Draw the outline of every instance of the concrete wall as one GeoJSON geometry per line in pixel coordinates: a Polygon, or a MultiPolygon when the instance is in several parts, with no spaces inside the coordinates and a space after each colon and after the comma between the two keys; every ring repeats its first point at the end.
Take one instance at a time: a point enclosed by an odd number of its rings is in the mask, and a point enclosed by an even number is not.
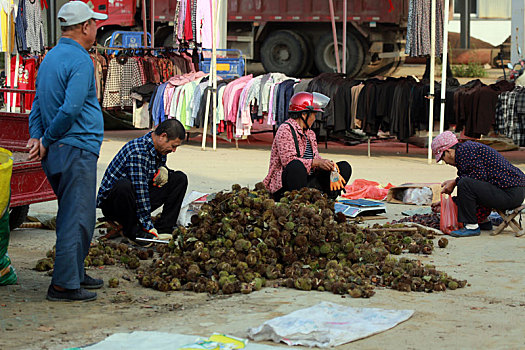
{"type": "Polygon", "coordinates": [[[499,19],[511,19],[511,6],[512,0],[478,0],[478,18],[499,19]]]}
{"type": "MultiPolygon", "coordinates": [[[[511,19],[500,20],[494,19],[495,20],[471,18],[470,27],[471,36],[489,43],[495,46],[502,44],[511,34],[511,19]]],[[[460,19],[455,19],[449,22],[449,32],[453,32],[460,33],[460,19]]]]}

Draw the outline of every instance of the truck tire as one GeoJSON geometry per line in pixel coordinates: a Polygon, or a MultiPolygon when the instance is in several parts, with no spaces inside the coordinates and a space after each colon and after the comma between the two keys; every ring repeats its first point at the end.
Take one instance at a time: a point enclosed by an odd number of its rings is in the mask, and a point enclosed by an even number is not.
{"type": "MultiPolygon", "coordinates": [[[[337,72],[337,67],[335,59],[335,53],[332,33],[328,33],[323,35],[316,44],[315,57],[315,62],[316,66],[320,72],[337,72]]],[[[360,41],[355,34],[350,31],[347,34],[347,38],[346,71],[348,76],[352,77],[357,75],[361,71],[365,61],[365,55],[364,48],[360,41]]],[[[338,35],[340,61],[342,58],[342,37],[338,35]]]]}
{"type": "Polygon", "coordinates": [[[17,228],[23,223],[25,222],[29,209],[29,205],[23,205],[16,207],[10,208],[9,217],[9,226],[11,231],[12,231],[17,228]]]}
{"type": "Polygon", "coordinates": [[[303,71],[306,66],[307,46],[301,36],[291,31],[285,30],[280,30],[269,35],[262,44],[260,52],[261,61],[266,72],[280,72],[293,77],[299,76],[303,71]]]}
{"type": "Polygon", "coordinates": [[[165,37],[162,44],[163,47],[172,48],[174,47],[174,44],[173,33],[168,33],[165,37]]]}
{"type": "MultiPolygon", "coordinates": [[[[368,65],[364,70],[364,75],[370,76],[379,75],[383,75],[387,76],[391,75],[397,71],[403,64],[405,60],[405,56],[397,56],[399,57],[385,58],[381,58],[368,65]]],[[[402,47],[398,46],[398,50],[402,53],[402,47]]]]}
{"type": "MultiPolygon", "coordinates": [[[[305,43],[306,46],[305,65],[304,69],[298,77],[302,77],[306,76],[313,71],[314,65],[314,53],[315,51],[312,40],[306,33],[302,32],[294,31],[294,33],[298,35],[302,38],[305,43]]],[[[312,74],[315,75],[317,74],[312,74]]]]}

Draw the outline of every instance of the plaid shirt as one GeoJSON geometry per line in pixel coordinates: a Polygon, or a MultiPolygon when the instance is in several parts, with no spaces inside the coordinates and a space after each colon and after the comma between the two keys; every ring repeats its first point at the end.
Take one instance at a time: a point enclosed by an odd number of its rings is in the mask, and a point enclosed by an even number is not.
{"type": "Polygon", "coordinates": [[[134,87],[142,85],[141,78],[141,73],[139,65],[136,60],[131,57],[124,57],[118,58],[114,58],[110,60],[105,87],[102,108],[110,108],[119,107],[122,109],[132,106],[132,100],[130,94],[130,90],[134,87]],[[123,63],[119,63],[120,60],[123,63]]]}
{"type": "Polygon", "coordinates": [[[151,219],[151,209],[149,193],[149,187],[152,183],[152,180],[159,167],[166,164],[166,156],[158,154],[154,147],[151,134],[150,132],[145,135],[130,141],[121,149],[113,159],[106,170],[100,186],[97,198],[97,207],[100,207],[102,202],[106,199],[111,189],[119,179],[125,178],[130,180],[134,188],[137,208],[137,216],[141,225],[146,229],[149,230],[154,228],[151,219]]]}
{"type": "Polygon", "coordinates": [[[507,137],[512,138],[515,144],[519,146],[525,146],[525,123],[523,120],[523,116],[525,113],[525,87],[518,86],[514,90],[501,93],[498,98],[498,103],[496,108],[495,121],[495,129],[500,133],[507,137]]]}

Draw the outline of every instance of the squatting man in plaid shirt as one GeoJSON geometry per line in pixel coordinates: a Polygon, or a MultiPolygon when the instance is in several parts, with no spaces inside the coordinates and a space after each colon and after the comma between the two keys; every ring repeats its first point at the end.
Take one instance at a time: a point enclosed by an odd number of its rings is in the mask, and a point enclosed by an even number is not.
{"type": "Polygon", "coordinates": [[[106,170],[100,186],[97,198],[97,207],[101,208],[103,215],[108,219],[118,222],[122,227],[124,235],[134,241],[138,238],[163,238],[167,233],[170,237],[177,220],[188,183],[187,177],[183,172],[170,170],[166,166],[167,154],[174,152],[181,144],[185,136],[185,130],[182,124],[176,119],[169,119],[159,124],[156,129],[143,136],[130,141],[121,149],[113,159],[106,170]],[[163,205],[161,217],[153,224],[150,213],[163,205]]]}

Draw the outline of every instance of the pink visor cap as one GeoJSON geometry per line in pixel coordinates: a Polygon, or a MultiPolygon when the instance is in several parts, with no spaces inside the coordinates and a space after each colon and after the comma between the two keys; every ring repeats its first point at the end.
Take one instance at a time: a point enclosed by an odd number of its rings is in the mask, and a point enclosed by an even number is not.
{"type": "Polygon", "coordinates": [[[431,147],[436,159],[436,163],[440,161],[443,155],[444,151],[445,151],[453,146],[458,143],[456,136],[450,131],[446,131],[435,137],[431,144],[431,147]]]}

